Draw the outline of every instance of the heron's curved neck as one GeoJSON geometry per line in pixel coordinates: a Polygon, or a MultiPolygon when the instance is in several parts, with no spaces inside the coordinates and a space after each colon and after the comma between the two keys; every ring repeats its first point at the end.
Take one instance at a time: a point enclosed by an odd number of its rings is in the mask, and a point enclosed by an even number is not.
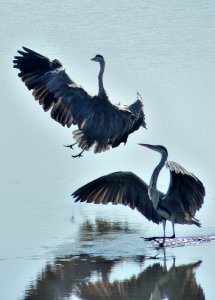
{"type": "Polygon", "coordinates": [[[157,192],[157,182],[159,174],[164,165],[166,160],[167,160],[168,154],[166,152],[162,152],[161,154],[161,158],[159,163],[154,170],[152,174],[149,186],[149,196],[150,194],[152,199],[152,195],[156,192],[157,192]]]}
{"type": "Polygon", "coordinates": [[[101,62],[100,63],[100,71],[98,77],[99,91],[98,95],[101,96],[106,95],[106,93],[104,89],[103,82],[103,77],[105,66],[105,62],[103,61],[101,62]]]}

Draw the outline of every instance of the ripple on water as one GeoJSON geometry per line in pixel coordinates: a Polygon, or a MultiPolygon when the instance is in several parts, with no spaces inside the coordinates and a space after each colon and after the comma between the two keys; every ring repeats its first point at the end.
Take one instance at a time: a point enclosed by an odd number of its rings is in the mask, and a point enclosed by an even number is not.
{"type": "MultiPolygon", "coordinates": [[[[165,242],[165,247],[172,247],[172,248],[176,247],[180,247],[194,245],[198,245],[204,243],[210,242],[211,243],[215,243],[215,235],[206,235],[208,236],[204,236],[186,237],[182,237],[176,238],[172,240],[171,239],[167,239],[165,242]]],[[[163,242],[162,241],[162,239],[158,239],[157,242],[155,241],[152,242],[150,246],[150,247],[154,247],[153,248],[158,246],[158,242],[163,242]]]]}

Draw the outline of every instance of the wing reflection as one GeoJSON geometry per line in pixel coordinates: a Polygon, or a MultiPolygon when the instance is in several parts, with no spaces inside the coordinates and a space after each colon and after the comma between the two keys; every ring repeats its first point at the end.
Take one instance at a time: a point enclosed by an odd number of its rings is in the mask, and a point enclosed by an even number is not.
{"type": "Polygon", "coordinates": [[[201,261],[194,263],[175,267],[175,260],[172,266],[169,271],[166,271],[160,279],[156,283],[150,299],[151,300],[171,299],[178,300],[186,299],[201,300],[205,299],[204,293],[200,285],[197,284],[194,271],[201,265],[201,261]]]}
{"type": "Polygon", "coordinates": [[[120,222],[114,221],[110,222],[109,220],[100,219],[96,218],[94,222],[87,219],[87,220],[82,223],[79,229],[79,239],[80,241],[89,240],[95,240],[101,237],[102,236],[109,234],[119,233],[133,233],[132,229],[129,228],[128,223],[129,222],[120,222]]]}
{"type": "Polygon", "coordinates": [[[205,299],[204,293],[200,285],[197,284],[195,276],[195,269],[201,265],[201,261],[187,265],[175,266],[175,261],[169,270],[159,262],[144,268],[146,261],[144,256],[125,259],[126,258],[109,259],[99,256],[95,257],[88,255],[81,255],[79,256],[70,256],[56,259],[53,265],[47,265],[35,284],[29,287],[23,299],[28,300],[34,300],[42,299],[46,300],[63,299],[70,299],[70,297],[75,296],[82,300],[117,299],[140,299],[153,300],[172,299],[177,300],[186,299],[201,300],[205,299]],[[129,275],[129,269],[136,270],[129,275]],[[124,265],[124,270],[119,268],[124,265]],[[112,278],[115,271],[115,279],[112,278]],[[125,278],[122,278],[122,272],[125,278]]]}

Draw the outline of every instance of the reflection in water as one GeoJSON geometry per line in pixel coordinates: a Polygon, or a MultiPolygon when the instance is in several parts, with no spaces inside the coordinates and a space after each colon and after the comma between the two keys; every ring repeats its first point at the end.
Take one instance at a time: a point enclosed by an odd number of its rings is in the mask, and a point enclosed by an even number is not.
{"type": "Polygon", "coordinates": [[[94,240],[102,236],[109,234],[114,234],[115,232],[128,233],[132,233],[133,231],[129,228],[128,223],[129,222],[120,222],[114,221],[110,222],[109,220],[99,219],[95,219],[95,223],[89,220],[84,221],[80,227],[79,230],[79,237],[80,241],[89,240],[94,240]]]}
{"type": "Polygon", "coordinates": [[[173,299],[188,299],[201,300],[205,299],[204,293],[201,287],[196,282],[195,274],[194,270],[200,266],[201,261],[185,265],[175,266],[175,260],[168,271],[164,261],[164,266],[158,262],[144,268],[144,264],[146,261],[144,256],[138,256],[126,259],[125,258],[109,259],[100,256],[94,257],[87,254],[78,256],[69,256],[62,258],[56,258],[53,265],[47,265],[35,284],[30,286],[26,292],[24,300],[45,299],[43,300],[66,299],[74,295],[80,299],[92,300],[101,299],[146,299],[150,300],[173,299]],[[128,277],[129,272],[129,268],[134,270],[134,266],[136,271],[128,277]],[[124,265],[124,271],[118,267],[124,265]],[[115,277],[112,275],[115,271],[115,277]],[[123,273],[124,279],[121,278],[123,273]]]}
{"type": "Polygon", "coordinates": [[[194,263],[180,266],[176,267],[174,261],[172,266],[168,272],[164,266],[162,275],[156,282],[150,300],[173,299],[177,300],[184,299],[190,299],[201,300],[205,299],[204,293],[200,285],[197,284],[194,271],[201,263],[201,261],[194,263]]]}

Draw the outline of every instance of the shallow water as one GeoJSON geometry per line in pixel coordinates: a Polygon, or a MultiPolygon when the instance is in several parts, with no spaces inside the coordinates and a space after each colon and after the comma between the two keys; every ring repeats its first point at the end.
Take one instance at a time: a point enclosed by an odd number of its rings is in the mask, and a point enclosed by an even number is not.
{"type": "Polygon", "coordinates": [[[88,220],[80,224],[77,240],[64,245],[59,250],[49,251],[53,258],[48,261],[34,279],[26,286],[25,295],[19,299],[126,299],[213,299],[213,284],[214,266],[210,263],[213,259],[215,236],[198,238],[179,238],[172,242],[168,242],[165,248],[158,248],[154,242],[144,242],[133,228],[129,228],[128,222],[120,222],[103,220],[98,218],[93,222],[88,220]],[[205,271],[209,275],[205,286],[205,271]],[[73,253],[66,255],[61,253],[73,253]]]}
{"type": "Polygon", "coordinates": [[[203,264],[201,260],[187,264],[178,264],[173,256],[167,259],[162,257],[163,253],[159,257],[149,258],[143,255],[128,257],[121,257],[109,259],[101,256],[91,256],[89,255],[61,257],[56,258],[53,264],[47,264],[38,277],[35,283],[29,286],[23,299],[64,299],[65,296],[69,299],[165,299],[205,299],[205,295],[201,285],[197,284],[196,271],[203,264]]]}
{"type": "MultiPolygon", "coordinates": [[[[149,258],[158,254],[153,244],[146,243],[140,238],[162,233],[162,228],[148,222],[137,212],[125,207],[74,204],[70,195],[76,189],[87,182],[102,175],[121,170],[133,171],[148,182],[152,171],[158,161],[158,156],[150,151],[141,149],[136,143],[143,142],[166,145],[169,152],[169,158],[181,164],[202,180],[206,188],[205,203],[197,216],[202,222],[202,228],[176,225],[177,238],[212,237],[215,233],[214,217],[215,201],[214,118],[215,78],[215,21],[214,17],[215,3],[211,1],[169,1],[165,5],[160,1],[94,1],[42,1],[12,0],[4,3],[0,1],[0,21],[1,63],[0,74],[1,116],[0,120],[1,140],[0,154],[1,160],[0,226],[1,230],[0,259],[0,287],[2,299],[95,299],[98,292],[99,297],[139,299],[141,294],[153,299],[172,299],[171,292],[183,281],[184,299],[189,299],[192,285],[192,299],[214,299],[214,265],[213,261],[214,243],[190,243],[181,247],[166,247],[166,268],[164,254],[159,251],[157,259],[149,258]],[[97,80],[98,66],[89,60],[97,53],[103,54],[106,60],[105,87],[113,102],[130,103],[135,100],[137,90],[143,96],[148,130],[140,130],[128,138],[128,143],[101,155],[86,153],[83,159],[71,159],[71,151],[61,146],[71,143],[71,129],[66,129],[55,122],[38,105],[17,76],[17,71],[12,68],[12,58],[23,45],[62,62],[71,78],[92,94],[97,93],[97,80]],[[176,279],[171,283],[173,272],[176,279]]],[[[168,188],[168,172],[164,170],[159,181],[159,188],[164,191],[168,188]]],[[[173,300],[182,297],[179,291],[173,300]]],[[[171,235],[171,228],[168,224],[167,230],[171,235]]]]}

